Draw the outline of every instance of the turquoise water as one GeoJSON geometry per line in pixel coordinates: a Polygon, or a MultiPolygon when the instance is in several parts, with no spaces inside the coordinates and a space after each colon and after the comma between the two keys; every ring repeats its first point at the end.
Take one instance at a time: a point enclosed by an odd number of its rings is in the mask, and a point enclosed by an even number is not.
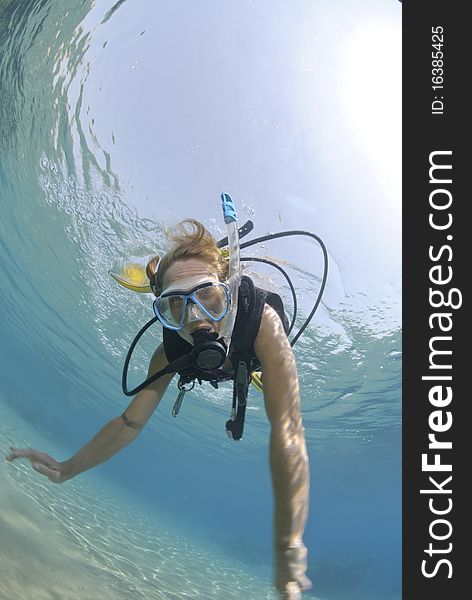
{"type": "MultiPolygon", "coordinates": [[[[352,82],[348,58],[361,37],[380,47],[366,49],[366,57],[387,51],[380,40],[398,33],[400,14],[392,2],[366,2],[354,10],[346,0],[329,7],[317,2],[115,2],[0,1],[0,344],[0,451],[12,446],[34,446],[64,461],[129,403],[121,392],[121,370],[126,351],[138,328],[152,316],[150,300],[117,287],[106,272],[119,257],[151,254],[165,249],[164,228],[187,216],[202,220],[216,236],[225,235],[218,207],[220,191],[230,191],[239,206],[241,220],[254,219],[256,236],[292,228],[312,230],[323,238],[331,255],[329,281],[320,309],[296,348],[311,472],[311,507],[305,537],[313,589],[304,596],[332,600],[393,600],[401,597],[401,279],[399,187],[386,168],[398,164],[381,144],[396,147],[389,119],[371,109],[361,127],[344,103],[352,82]]],[[[251,393],[244,438],[238,445],[228,440],[223,428],[230,412],[230,388],[200,388],[187,396],[177,420],[170,415],[176,392],[172,385],[141,437],[112,460],[61,486],[50,484],[22,462],[0,466],[0,599],[91,599],[275,598],[272,587],[271,518],[272,500],[268,464],[268,427],[259,392],[251,393]]],[[[253,251],[258,256],[274,256],[291,271],[305,316],[319,288],[322,265],[320,248],[310,242],[280,240],[253,251]]],[[[131,382],[139,383],[160,336],[158,327],[146,334],[133,359],[131,382]]],[[[283,281],[271,271],[257,268],[257,281],[282,293],[290,315],[292,301],[283,281]]],[[[369,91],[377,107],[382,106],[379,85],[369,91]]],[[[355,79],[368,77],[359,66],[355,79]]]]}

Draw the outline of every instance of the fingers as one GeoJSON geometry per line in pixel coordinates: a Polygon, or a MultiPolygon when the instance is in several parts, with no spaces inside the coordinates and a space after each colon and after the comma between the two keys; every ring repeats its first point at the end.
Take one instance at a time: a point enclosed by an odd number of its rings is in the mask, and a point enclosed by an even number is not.
{"type": "Polygon", "coordinates": [[[20,458],[26,458],[32,462],[42,463],[51,468],[58,468],[58,463],[49,455],[43,452],[30,448],[16,448],[10,447],[10,452],[5,457],[6,461],[11,461],[20,458]]]}
{"type": "Polygon", "coordinates": [[[302,590],[302,591],[306,591],[312,589],[313,585],[311,581],[305,574],[302,574],[298,577],[297,582],[300,586],[302,590]]]}
{"type": "Polygon", "coordinates": [[[57,461],[47,454],[31,448],[18,448],[10,447],[10,452],[4,457],[8,462],[20,458],[26,458],[30,460],[33,469],[42,475],[46,476],[51,481],[55,483],[62,483],[65,479],[62,474],[60,465],[57,461]]]}
{"type": "Polygon", "coordinates": [[[285,587],[284,591],[279,594],[280,600],[301,600],[302,597],[300,587],[294,582],[289,582],[285,587]]]}
{"type": "Polygon", "coordinates": [[[312,583],[306,574],[307,564],[307,549],[301,541],[294,546],[281,550],[276,550],[276,575],[275,584],[278,590],[289,594],[286,598],[296,597],[295,591],[297,587],[301,591],[306,591],[312,588],[312,583]]]}
{"type": "Polygon", "coordinates": [[[10,451],[5,457],[6,461],[11,461],[16,459],[19,458],[30,458],[31,455],[35,452],[33,449],[29,448],[18,448],[10,447],[10,451]]]}

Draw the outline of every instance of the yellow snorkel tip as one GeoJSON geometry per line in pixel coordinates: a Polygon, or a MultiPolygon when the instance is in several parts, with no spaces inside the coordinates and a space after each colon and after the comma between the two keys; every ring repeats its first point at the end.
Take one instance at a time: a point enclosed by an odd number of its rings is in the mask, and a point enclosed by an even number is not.
{"type": "Polygon", "coordinates": [[[115,281],[123,287],[137,293],[152,293],[149,280],[146,273],[146,267],[151,257],[133,257],[127,260],[117,261],[115,264],[108,272],[115,281]]]}

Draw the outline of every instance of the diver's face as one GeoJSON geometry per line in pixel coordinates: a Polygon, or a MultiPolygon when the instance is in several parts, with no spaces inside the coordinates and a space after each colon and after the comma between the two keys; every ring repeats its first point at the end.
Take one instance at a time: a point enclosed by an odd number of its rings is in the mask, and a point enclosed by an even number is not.
{"type": "MultiPolygon", "coordinates": [[[[218,276],[213,271],[210,265],[202,260],[193,258],[174,262],[166,271],[163,278],[163,293],[174,290],[185,291],[190,291],[198,285],[209,281],[218,282],[218,276]]],[[[201,328],[208,328],[212,331],[219,332],[222,321],[218,322],[213,322],[208,319],[190,301],[187,305],[183,328],[177,332],[186,341],[193,345],[192,333],[201,328]]]]}

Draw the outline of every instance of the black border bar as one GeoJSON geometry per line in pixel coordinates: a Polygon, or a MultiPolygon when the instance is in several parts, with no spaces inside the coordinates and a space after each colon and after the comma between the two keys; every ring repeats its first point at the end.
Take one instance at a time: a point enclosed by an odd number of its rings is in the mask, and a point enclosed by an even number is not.
{"type": "Polygon", "coordinates": [[[472,353],[468,345],[470,322],[467,318],[466,272],[470,272],[467,262],[472,253],[467,243],[472,236],[467,227],[472,195],[467,185],[472,172],[472,154],[467,142],[472,133],[468,95],[466,91],[471,74],[470,27],[465,14],[467,4],[452,0],[404,0],[403,5],[403,382],[403,598],[407,600],[464,598],[470,594],[466,580],[469,570],[467,535],[470,521],[465,513],[471,502],[466,489],[471,457],[472,434],[469,404],[472,400],[466,385],[466,363],[472,353]]]}

